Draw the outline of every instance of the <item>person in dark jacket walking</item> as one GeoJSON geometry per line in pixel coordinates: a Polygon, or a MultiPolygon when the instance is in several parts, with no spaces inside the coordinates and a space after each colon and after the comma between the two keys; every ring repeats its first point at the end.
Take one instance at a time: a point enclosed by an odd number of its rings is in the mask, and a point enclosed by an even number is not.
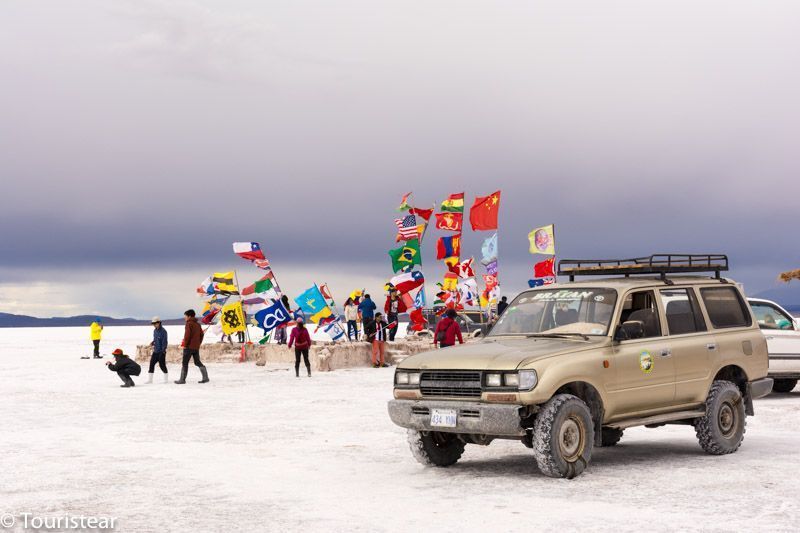
{"type": "Polygon", "coordinates": [[[140,365],[125,355],[121,349],[117,348],[111,353],[114,357],[114,362],[108,361],[106,363],[108,369],[117,373],[117,374],[123,382],[122,388],[134,387],[135,384],[130,376],[139,376],[141,371],[140,365]]]}
{"type": "Polygon", "coordinates": [[[370,294],[365,294],[362,300],[358,305],[358,309],[361,315],[362,324],[366,335],[368,325],[373,321],[377,307],[375,303],[371,299],[370,294]]]}
{"type": "Polygon", "coordinates": [[[299,377],[299,368],[301,356],[303,357],[305,365],[307,369],[308,377],[311,377],[311,372],[309,358],[309,351],[311,344],[311,338],[302,318],[298,318],[295,327],[292,331],[288,344],[290,350],[294,345],[295,353],[295,365],[296,377],[299,377]]]}
{"type": "Polygon", "coordinates": [[[196,313],[192,308],[183,313],[186,324],[184,338],[182,343],[183,349],[182,367],[180,379],[174,383],[179,384],[184,384],[188,373],[188,369],[189,361],[193,359],[195,364],[201,372],[202,380],[198,383],[205,383],[209,382],[207,370],[201,361],[199,355],[199,350],[203,340],[204,333],[196,318],[196,313]]]}
{"type": "Polygon", "coordinates": [[[385,363],[385,351],[386,341],[389,334],[388,324],[384,321],[381,313],[377,313],[369,324],[365,326],[365,334],[368,340],[372,345],[372,362],[374,368],[385,367],[391,366],[385,363]]]}
{"type": "Polygon", "coordinates": [[[501,316],[508,306],[507,297],[503,296],[500,301],[497,305],[497,316],[501,316]]]}
{"type": "Polygon", "coordinates": [[[451,308],[446,311],[445,316],[438,324],[434,336],[434,344],[438,344],[440,348],[446,348],[454,345],[457,337],[459,343],[463,345],[463,340],[460,326],[455,319],[457,315],[456,310],[451,308]]]}
{"type": "Polygon", "coordinates": [[[151,346],[153,350],[149,365],[147,384],[152,384],[154,375],[155,365],[158,364],[163,374],[163,383],[168,383],[168,370],[166,364],[166,355],[168,343],[168,337],[166,329],[163,326],[160,317],[154,317],[150,323],[154,326],[153,339],[151,346]]]}

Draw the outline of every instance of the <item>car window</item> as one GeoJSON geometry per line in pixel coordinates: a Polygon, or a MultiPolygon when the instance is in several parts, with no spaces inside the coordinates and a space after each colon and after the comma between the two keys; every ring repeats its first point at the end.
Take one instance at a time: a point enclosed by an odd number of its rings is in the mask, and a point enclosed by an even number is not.
{"type": "Polygon", "coordinates": [[[701,288],[701,295],[710,320],[714,328],[721,329],[721,328],[742,327],[750,326],[752,322],[750,314],[736,289],[732,287],[714,287],[712,288],[701,288]]]}
{"type": "Polygon", "coordinates": [[[500,317],[492,330],[491,335],[516,335],[520,334],[531,335],[607,335],[617,296],[615,290],[604,288],[581,288],[573,289],[539,289],[523,293],[514,300],[500,317]]]}
{"type": "Polygon", "coordinates": [[[664,306],[667,322],[669,335],[678,335],[706,331],[706,325],[693,291],[687,288],[679,289],[664,289],[660,291],[662,302],[664,306]]]}
{"type": "Polygon", "coordinates": [[[624,300],[620,318],[620,324],[629,321],[638,321],[642,323],[644,334],[641,338],[661,337],[661,325],[656,303],[654,290],[629,293],[624,300]]]}
{"type": "Polygon", "coordinates": [[[752,302],[751,307],[756,317],[757,323],[761,329],[780,329],[789,330],[793,329],[793,322],[790,317],[777,308],[769,304],[760,302],[752,302]]]}

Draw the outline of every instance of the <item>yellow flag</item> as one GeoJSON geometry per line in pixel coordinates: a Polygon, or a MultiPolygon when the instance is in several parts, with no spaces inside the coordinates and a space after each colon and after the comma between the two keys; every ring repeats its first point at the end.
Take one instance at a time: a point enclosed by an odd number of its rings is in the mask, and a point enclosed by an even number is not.
{"type": "Polygon", "coordinates": [[[554,226],[553,224],[546,226],[537,228],[531,231],[528,236],[529,237],[530,245],[529,251],[533,254],[540,254],[555,255],[554,226]]]}
{"type": "Polygon", "coordinates": [[[331,316],[332,312],[330,308],[326,306],[326,307],[319,312],[311,316],[311,320],[313,323],[318,324],[320,320],[331,316]]]}
{"type": "Polygon", "coordinates": [[[223,307],[220,313],[220,321],[224,335],[229,335],[236,332],[246,331],[245,319],[241,302],[236,302],[223,306],[223,307]]]}
{"type": "Polygon", "coordinates": [[[240,294],[234,282],[234,271],[229,272],[218,272],[213,274],[212,279],[215,293],[220,294],[240,294]]]}

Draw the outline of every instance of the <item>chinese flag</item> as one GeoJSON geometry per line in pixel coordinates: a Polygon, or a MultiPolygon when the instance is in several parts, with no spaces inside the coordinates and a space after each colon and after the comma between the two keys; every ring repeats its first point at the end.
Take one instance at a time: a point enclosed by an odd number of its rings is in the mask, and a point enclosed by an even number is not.
{"type": "Polygon", "coordinates": [[[470,221],[473,231],[490,230],[496,230],[498,227],[498,217],[500,197],[501,191],[497,191],[486,197],[477,197],[473,205],[470,210],[470,221]]]}
{"type": "Polygon", "coordinates": [[[555,257],[539,262],[534,265],[534,278],[538,278],[551,277],[555,276],[554,267],[554,263],[555,257]]]}
{"type": "Polygon", "coordinates": [[[409,213],[423,218],[426,222],[430,220],[434,210],[433,208],[429,209],[411,208],[409,211],[409,213]]]}

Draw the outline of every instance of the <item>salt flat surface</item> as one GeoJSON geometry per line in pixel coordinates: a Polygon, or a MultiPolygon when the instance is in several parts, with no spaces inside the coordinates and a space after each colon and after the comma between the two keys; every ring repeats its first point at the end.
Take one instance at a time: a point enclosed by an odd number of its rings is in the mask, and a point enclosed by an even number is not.
{"type": "MultiPolygon", "coordinates": [[[[404,430],[392,425],[385,411],[391,394],[392,369],[345,370],[296,379],[287,367],[257,367],[250,363],[209,365],[211,384],[198,385],[199,373],[191,369],[187,386],[159,384],[120,390],[118,378],[99,361],[78,359],[90,349],[84,328],[0,329],[0,422],[0,513],[73,514],[116,516],[119,531],[538,531],[691,531],[796,531],[800,522],[800,388],[790,395],[775,395],[756,402],[756,417],[749,418],[745,442],[737,454],[718,458],[703,454],[690,427],[627,430],[618,447],[597,450],[588,471],[576,480],[554,480],[539,475],[529,450],[518,443],[497,441],[488,447],[469,446],[461,462],[448,469],[426,469],[414,462],[407,448],[404,430]]],[[[148,337],[149,328],[107,328],[105,354],[118,344],[128,351],[148,337]]]]}

